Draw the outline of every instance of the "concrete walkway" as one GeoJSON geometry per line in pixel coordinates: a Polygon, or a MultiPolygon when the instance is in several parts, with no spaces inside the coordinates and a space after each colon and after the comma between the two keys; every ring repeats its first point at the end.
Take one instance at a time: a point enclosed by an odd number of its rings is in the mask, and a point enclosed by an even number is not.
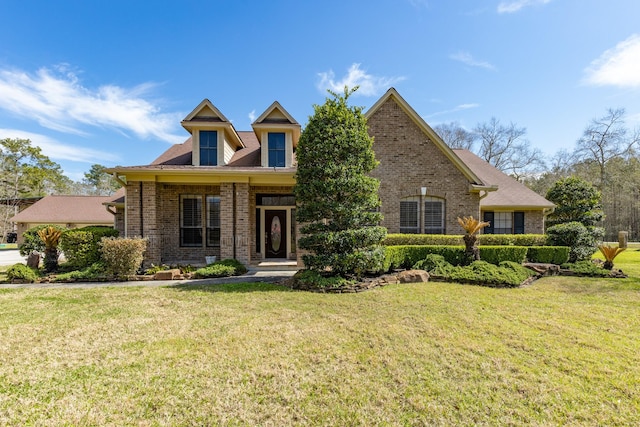
{"type": "Polygon", "coordinates": [[[8,265],[12,265],[17,263],[21,263],[26,264],[26,257],[22,257],[17,249],[11,249],[9,250],[0,250],[0,266],[8,265]]]}
{"type": "Polygon", "coordinates": [[[43,283],[21,284],[0,284],[0,289],[22,289],[26,288],[49,289],[59,289],[63,288],[74,289],[102,288],[107,287],[133,287],[137,286],[152,287],[157,287],[183,285],[193,284],[194,285],[205,285],[256,282],[276,283],[287,279],[294,275],[296,271],[251,271],[244,275],[239,276],[220,278],[198,279],[172,280],[152,280],[120,282],[84,282],[62,283],[43,283]]]}

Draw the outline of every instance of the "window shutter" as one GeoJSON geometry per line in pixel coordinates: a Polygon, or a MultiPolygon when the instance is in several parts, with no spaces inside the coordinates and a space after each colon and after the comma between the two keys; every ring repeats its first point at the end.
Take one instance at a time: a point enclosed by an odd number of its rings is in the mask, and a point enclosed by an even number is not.
{"type": "Polygon", "coordinates": [[[484,233],[487,234],[494,234],[494,212],[486,211],[483,214],[483,221],[488,222],[490,222],[488,226],[484,228],[484,233]]]}
{"type": "Polygon", "coordinates": [[[523,212],[514,212],[514,234],[524,234],[525,232],[525,213],[523,212]]]}

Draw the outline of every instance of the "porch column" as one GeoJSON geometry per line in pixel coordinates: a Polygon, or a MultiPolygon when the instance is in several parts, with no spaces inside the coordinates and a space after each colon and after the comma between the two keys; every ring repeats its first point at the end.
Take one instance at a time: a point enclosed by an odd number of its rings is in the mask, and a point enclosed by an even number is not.
{"type": "Polygon", "coordinates": [[[234,225],[233,221],[234,217],[234,204],[233,183],[220,183],[220,258],[225,259],[234,258],[234,225]]]}
{"type": "Polygon", "coordinates": [[[235,237],[236,259],[246,265],[249,265],[250,261],[250,229],[251,231],[249,216],[249,183],[236,183],[235,192],[236,210],[235,214],[236,222],[236,233],[235,237]]]}

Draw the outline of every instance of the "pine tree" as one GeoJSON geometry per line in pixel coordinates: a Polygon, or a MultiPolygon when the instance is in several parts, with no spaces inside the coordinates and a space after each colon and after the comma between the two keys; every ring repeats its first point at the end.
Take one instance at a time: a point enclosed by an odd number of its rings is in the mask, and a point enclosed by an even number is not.
{"type": "Polygon", "coordinates": [[[384,254],[380,244],[386,235],[386,228],[375,225],[381,221],[381,215],[377,210],[379,203],[378,191],[379,181],[367,175],[378,165],[373,150],[373,138],[368,135],[366,119],[362,113],[362,107],[350,107],[346,101],[357,88],[349,90],[345,87],[344,96],[330,92],[333,98],[327,98],[324,105],[314,105],[314,112],[301,135],[296,153],[298,163],[295,190],[297,205],[296,218],[301,224],[299,247],[310,252],[302,257],[306,267],[328,275],[339,275],[345,277],[359,277],[367,271],[380,269],[384,254]]]}

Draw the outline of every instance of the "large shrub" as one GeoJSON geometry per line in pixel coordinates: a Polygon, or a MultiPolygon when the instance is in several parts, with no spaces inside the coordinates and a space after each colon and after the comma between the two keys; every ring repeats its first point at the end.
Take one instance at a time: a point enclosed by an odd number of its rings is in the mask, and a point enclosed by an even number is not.
{"type": "Polygon", "coordinates": [[[56,230],[64,231],[66,229],[57,225],[51,224],[46,224],[33,227],[24,232],[22,236],[23,238],[23,243],[19,247],[20,255],[24,256],[28,256],[31,252],[35,251],[41,253],[45,253],[46,246],[43,240],[38,234],[40,230],[48,229],[50,227],[56,230]]]}
{"type": "Polygon", "coordinates": [[[379,270],[383,259],[383,251],[378,248],[386,233],[386,228],[374,225],[381,221],[381,214],[377,210],[379,203],[378,191],[379,181],[368,175],[377,165],[373,148],[373,140],[368,133],[366,119],[362,113],[362,107],[351,107],[346,103],[352,91],[345,89],[344,95],[332,94],[334,98],[327,98],[324,104],[314,106],[314,112],[300,137],[296,153],[297,162],[296,183],[294,190],[297,203],[296,218],[301,225],[298,246],[307,251],[303,256],[304,265],[325,275],[339,275],[344,277],[359,276],[368,271],[379,270]]]}
{"type": "Polygon", "coordinates": [[[67,230],[63,233],[60,244],[60,248],[64,254],[70,267],[77,269],[83,269],[99,261],[100,259],[100,248],[99,243],[103,237],[118,237],[118,231],[111,227],[101,226],[90,226],[86,227],[67,230]]]}
{"type": "Polygon", "coordinates": [[[104,263],[107,273],[119,278],[125,278],[136,273],[140,267],[143,261],[143,255],[146,249],[147,243],[147,239],[137,238],[125,238],[103,237],[100,242],[100,247],[101,257],[104,263]]]}
{"type": "Polygon", "coordinates": [[[567,223],[555,225],[547,229],[548,241],[550,245],[559,246],[566,246],[570,247],[569,258],[569,262],[574,263],[578,261],[590,259],[597,249],[597,242],[602,236],[595,227],[588,228],[579,222],[575,221],[567,223]]]}
{"type": "Polygon", "coordinates": [[[552,213],[547,216],[546,222],[548,226],[552,226],[572,222],[580,222],[586,227],[596,226],[597,223],[603,219],[604,215],[601,202],[601,193],[590,183],[577,177],[567,177],[556,182],[548,191],[546,195],[547,199],[556,204],[556,207],[552,213]]]}

